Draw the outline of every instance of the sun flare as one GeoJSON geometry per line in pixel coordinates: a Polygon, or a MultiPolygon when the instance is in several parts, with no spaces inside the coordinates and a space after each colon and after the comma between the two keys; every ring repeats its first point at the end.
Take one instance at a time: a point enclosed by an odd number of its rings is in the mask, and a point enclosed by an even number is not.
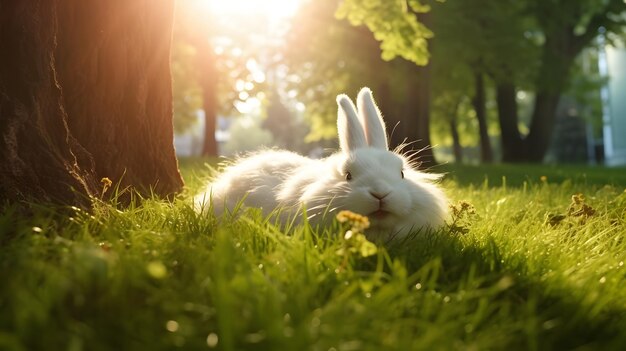
{"type": "Polygon", "coordinates": [[[236,16],[240,15],[245,16],[254,15],[272,20],[283,20],[292,16],[296,11],[299,4],[299,0],[200,0],[199,2],[215,15],[222,16],[236,16]]]}

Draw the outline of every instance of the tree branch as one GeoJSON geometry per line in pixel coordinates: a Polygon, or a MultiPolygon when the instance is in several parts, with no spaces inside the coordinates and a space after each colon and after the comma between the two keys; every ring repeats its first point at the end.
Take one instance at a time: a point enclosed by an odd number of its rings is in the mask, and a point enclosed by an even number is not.
{"type": "Polygon", "coordinates": [[[590,20],[584,33],[578,36],[574,35],[573,36],[574,41],[572,46],[573,54],[578,54],[583,49],[598,35],[598,31],[601,27],[605,27],[608,32],[616,31],[619,27],[626,25],[626,19],[618,20],[610,18],[609,15],[613,14],[613,15],[617,16],[626,11],[626,3],[621,0],[611,0],[602,11],[595,14],[590,20]]]}

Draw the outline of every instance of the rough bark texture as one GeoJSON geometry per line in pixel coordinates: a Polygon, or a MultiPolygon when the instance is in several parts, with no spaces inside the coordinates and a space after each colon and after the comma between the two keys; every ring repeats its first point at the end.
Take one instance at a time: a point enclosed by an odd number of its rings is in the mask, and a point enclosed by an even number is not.
{"type": "Polygon", "coordinates": [[[96,191],[96,184],[90,170],[90,158],[68,131],[62,93],[55,64],[56,32],[57,27],[56,6],[52,1],[15,1],[0,3],[0,42],[2,49],[0,56],[0,183],[0,199],[12,201],[30,199],[84,205],[89,203],[88,197],[96,191]]]}
{"type": "Polygon", "coordinates": [[[486,105],[486,95],[483,74],[478,71],[474,76],[474,81],[475,89],[474,96],[472,100],[472,104],[476,114],[477,122],[478,120],[480,142],[481,162],[485,163],[489,163],[493,162],[493,153],[489,136],[488,131],[486,105]]]}
{"type": "Polygon", "coordinates": [[[0,55],[0,197],[11,201],[34,200],[89,206],[89,196],[99,194],[100,178],[107,177],[125,187],[131,187],[146,194],[151,190],[158,195],[169,195],[181,189],[182,181],[178,172],[173,146],[171,86],[169,64],[170,33],[173,4],[169,1],[108,1],[8,0],[0,5],[0,41],[2,48],[0,55]]]}

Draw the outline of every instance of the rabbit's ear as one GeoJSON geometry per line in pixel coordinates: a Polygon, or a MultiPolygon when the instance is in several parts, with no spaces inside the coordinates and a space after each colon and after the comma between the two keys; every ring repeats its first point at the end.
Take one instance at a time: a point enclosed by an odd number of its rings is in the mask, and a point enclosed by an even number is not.
{"type": "Polygon", "coordinates": [[[363,87],[359,93],[357,98],[357,102],[359,114],[364,130],[368,144],[372,147],[387,150],[388,148],[388,144],[385,124],[381,114],[373,99],[371,91],[368,87],[363,87]]]}
{"type": "Polygon", "coordinates": [[[337,95],[338,113],[338,119],[337,123],[339,140],[342,151],[349,152],[358,148],[367,147],[367,141],[356,111],[355,107],[349,97],[344,94],[337,95]]]}

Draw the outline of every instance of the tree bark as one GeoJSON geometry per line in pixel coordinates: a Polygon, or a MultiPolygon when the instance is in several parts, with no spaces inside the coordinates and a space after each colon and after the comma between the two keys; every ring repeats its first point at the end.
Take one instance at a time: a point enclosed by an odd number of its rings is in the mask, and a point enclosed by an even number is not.
{"type": "Polygon", "coordinates": [[[449,125],[453,141],[453,152],[455,159],[455,163],[462,163],[463,159],[462,147],[460,141],[460,136],[458,130],[457,118],[455,116],[449,120],[449,125]]]}
{"type": "Polygon", "coordinates": [[[565,28],[561,31],[557,31],[546,37],[543,49],[542,60],[536,85],[537,89],[529,133],[525,140],[526,146],[528,151],[527,160],[531,162],[542,162],[549,146],[556,119],[556,113],[561,94],[566,87],[572,65],[579,52],[572,49],[574,28],[565,28]]]}
{"type": "Polygon", "coordinates": [[[203,108],[205,115],[205,125],[204,138],[202,152],[203,156],[218,156],[218,148],[216,138],[217,115],[218,105],[217,97],[218,85],[218,76],[216,62],[216,58],[211,45],[206,37],[198,37],[195,41],[195,46],[197,50],[197,64],[199,76],[199,82],[202,90],[203,108]]]}
{"type": "Polygon", "coordinates": [[[30,1],[15,1],[0,3],[0,42],[2,49],[0,59],[0,200],[16,201],[33,200],[45,202],[71,203],[86,207],[89,203],[89,196],[96,194],[97,186],[92,168],[91,158],[68,131],[67,118],[55,63],[56,35],[57,29],[56,4],[50,0],[30,1]]]}
{"type": "Polygon", "coordinates": [[[498,110],[501,132],[503,155],[503,162],[530,162],[537,163],[542,162],[548,149],[556,118],[556,112],[562,92],[565,88],[574,59],[578,53],[571,50],[568,46],[571,40],[565,32],[560,35],[554,35],[547,38],[543,48],[542,60],[537,80],[535,84],[536,88],[535,102],[528,135],[522,137],[518,128],[517,104],[515,98],[516,94],[514,85],[510,83],[498,83],[496,89],[498,110]]]}
{"type": "Polygon", "coordinates": [[[30,200],[90,206],[90,196],[100,195],[99,179],[107,177],[122,188],[131,188],[145,195],[170,195],[180,190],[183,183],[177,168],[173,145],[171,82],[169,64],[173,2],[165,1],[155,4],[150,0],[72,1],[45,0],[15,1],[0,4],[0,39],[3,49],[0,59],[0,116],[2,153],[0,181],[0,197],[15,201],[30,200]]]}
{"type": "Polygon", "coordinates": [[[496,86],[496,97],[502,149],[502,161],[507,162],[521,162],[527,160],[526,152],[521,135],[518,128],[518,116],[515,86],[511,83],[498,83],[496,86]]]}
{"type": "Polygon", "coordinates": [[[423,67],[417,66],[412,63],[408,63],[409,67],[405,99],[405,109],[403,114],[405,123],[404,132],[408,139],[416,142],[411,145],[410,149],[415,150],[415,155],[411,158],[420,163],[420,168],[427,169],[437,164],[434,155],[430,137],[430,97],[431,85],[430,79],[432,66],[430,64],[423,67]]]}
{"type": "Polygon", "coordinates": [[[548,149],[555,123],[556,117],[556,112],[560,98],[561,93],[555,93],[543,91],[537,93],[534,106],[529,133],[524,141],[526,151],[527,149],[526,161],[538,163],[542,161],[548,149]]]}
{"type": "Polygon", "coordinates": [[[473,107],[475,111],[477,120],[478,121],[480,142],[481,154],[481,162],[485,163],[489,163],[493,162],[493,153],[488,132],[488,127],[486,113],[486,95],[483,74],[479,72],[475,72],[474,76],[475,92],[472,102],[473,107]]]}

